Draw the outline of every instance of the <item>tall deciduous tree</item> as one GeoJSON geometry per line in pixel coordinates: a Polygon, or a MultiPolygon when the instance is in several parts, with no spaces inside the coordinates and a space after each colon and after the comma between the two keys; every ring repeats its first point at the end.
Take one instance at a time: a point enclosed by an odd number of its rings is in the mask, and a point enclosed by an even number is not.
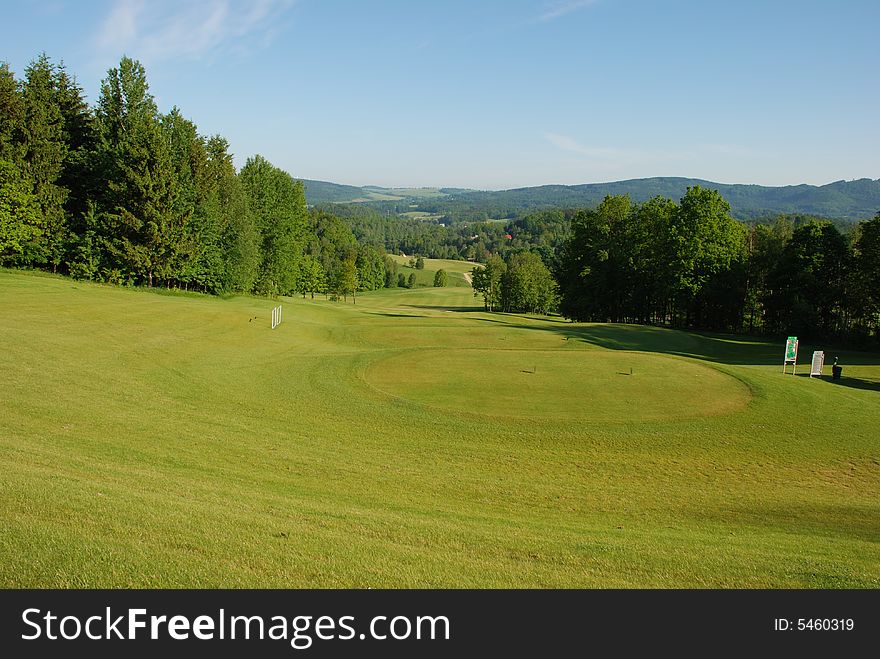
{"type": "Polygon", "coordinates": [[[17,261],[25,250],[25,246],[40,235],[40,210],[32,193],[31,187],[21,174],[17,166],[11,162],[0,159],[0,263],[17,261]]]}
{"type": "Polygon", "coordinates": [[[474,267],[471,272],[474,297],[482,293],[486,310],[495,311],[501,307],[501,281],[508,267],[500,256],[494,255],[489,257],[485,265],[474,267]]]}
{"type": "Polygon", "coordinates": [[[385,274],[385,279],[384,286],[387,288],[393,288],[398,286],[398,273],[399,267],[397,261],[387,255],[384,256],[385,274]]]}
{"type": "Polygon", "coordinates": [[[333,292],[337,295],[342,296],[345,302],[350,294],[353,298],[353,302],[356,303],[356,294],[359,285],[358,276],[358,271],[356,263],[356,252],[351,252],[345,259],[339,262],[338,266],[333,274],[332,284],[333,292]]]}
{"type": "Polygon", "coordinates": [[[260,236],[248,204],[246,192],[235,170],[227,141],[218,135],[207,139],[206,148],[208,158],[206,174],[211,195],[206,203],[211,207],[206,211],[215,214],[215,224],[218,235],[221,263],[220,289],[226,291],[252,292],[257,277],[260,258],[259,251],[260,236]]]}
{"type": "Polygon", "coordinates": [[[320,261],[312,255],[305,255],[300,264],[297,282],[297,291],[302,294],[304,299],[308,293],[314,300],[315,293],[322,291],[326,284],[324,271],[320,261]]]}
{"type": "Polygon", "coordinates": [[[772,295],[771,280],[773,269],[781,257],[786,243],[791,238],[792,230],[791,223],[782,215],[774,225],[759,224],[752,228],[747,237],[747,272],[744,325],[748,332],[765,329],[767,325],[766,312],[766,301],[772,295]]]}
{"type": "Polygon", "coordinates": [[[770,288],[772,293],[767,300],[767,311],[769,330],[802,335],[833,334],[842,327],[844,289],[848,264],[848,251],[844,238],[830,222],[811,222],[796,229],[785,247],[770,276],[770,288]]]}
{"type": "Polygon", "coordinates": [[[356,262],[358,273],[358,284],[359,290],[365,291],[376,290],[383,287],[385,283],[385,262],[383,256],[378,249],[370,245],[361,245],[358,250],[356,262]]]}
{"type": "Polygon", "coordinates": [[[200,136],[194,123],[184,117],[178,108],[174,107],[169,113],[161,118],[163,133],[169,145],[172,165],[179,185],[176,214],[183,221],[180,234],[173,247],[168,278],[194,285],[211,292],[223,289],[223,262],[221,242],[221,211],[218,182],[208,171],[208,155],[204,138],[200,136]]]}
{"type": "Polygon", "coordinates": [[[681,201],[673,228],[675,251],[674,257],[680,268],[676,275],[676,284],[679,300],[679,307],[685,310],[687,326],[724,326],[741,313],[742,304],[738,297],[745,294],[738,279],[739,269],[745,259],[745,227],[731,218],[729,204],[717,191],[695,186],[689,188],[681,201]],[[731,317],[715,322],[721,312],[718,308],[719,287],[733,296],[727,303],[727,309],[731,309],[731,317]]]}
{"type": "Polygon", "coordinates": [[[855,315],[868,332],[872,332],[876,335],[880,334],[880,211],[873,219],[860,223],[854,248],[853,278],[853,289],[851,299],[855,315]]]}
{"type": "Polygon", "coordinates": [[[503,310],[509,312],[521,312],[545,314],[555,310],[557,305],[557,286],[551,274],[537,254],[526,252],[509,256],[506,269],[501,281],[501,302],[503,310]]]}
{"type": "Polygon", "coordinates": [[[566,246],[561,278],[563,285],[563,312],[573,318],[582,319],[618,321],[624,319],[629,292],[628,283],[631,273],[627,225],[631,210],[631,204],[628,196],[607,196],[596,209],[579,212],[572,223],[572,235],[566,246]]]}
{"type": "Polygon", "coordinates": [[[261,259],[256,285],[257,292],[271,295],[286,294],[295,291],[298,265],[304,249],[307,211],[302,181],[294,181],[289,174],[273,166],[264,158],[258,155],[248,160],[240,175],[261,237],[260,253],[261,259]]]}
{"type": "Polygon", "coordinates": [[[630,264],[633,271],[632,311],[628,319],[637,322],[666,322],[669,317],[676,289],[676,266],[673,261],[674,247],[672,228],[677,206],[672,200],[658,196],[632,209],[629,225],[629,234],[631,254],[630,264]]]}

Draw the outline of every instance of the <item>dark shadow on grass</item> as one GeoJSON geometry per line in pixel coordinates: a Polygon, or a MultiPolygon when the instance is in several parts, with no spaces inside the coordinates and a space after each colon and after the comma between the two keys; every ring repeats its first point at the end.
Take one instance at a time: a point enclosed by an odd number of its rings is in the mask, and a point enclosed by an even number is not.
{"type": "Polygon", "coordinates": [[[386,312],[366,312],[370,315],[389,317],[402,318],[426,318],[423,315],[411,314],[394,313],[386,312]]]}
{"type": "MultiPolygon", "coordinates": [[[[835,380],[829,375],[813,376],[813,380],[821,381],[825,385],[850,387],[852,388],[880,392],[880,381],[849,377],[842,375],[839,380],[835,380]]],[[[809,373],[797,374],[797,377],[810,378],[809,373]]]]}
{"type": "Polygon", "coordinates": [[[829,379],[822,379],[829,384],[835,386],[844,386],[858,389],[874,391],[880,392],[880,382],[857,378],[841,377],[841,379],[836,381],[829,379]]]}
{"type": "Polygon", "coordinates": [[[450,311],[462,313],[467,313],[484,312],[485,310],[480,307],[459,307],[436,305],[426,305],[404,304],[402,306],[418,309],[450,311]]]}
{"type": "MultiPolygon", "coordinates": [[[[663,327],[606,323],[589,324],[571,323],[557,318],[548,318],[548,322],[537,324],[526,324],[520,321],[533,317],[499,313],[490,318],[474,318],[478,321],[497,324],[505,327],[558,334],[562,340],[582,342],[608,349],[634,351],[673,355],[731,365],[779,365],[781,375],[784,347],[784,340],[769,338],[686,330],[675,330],[663,327]]],[[[839,349],[826,345],[815,345],[801,343],[799,353],[805,358],[801,365],[807,372],[810,366],[806,356],[812,354],[813,350],[821,350],[840,357],[842,364],[873,365],[880,364],[880,354],[839,349]]],[[[873,388],[873,384],[863,380],[867,389],[873,388]]]]}
{"type": "Polygon", "coordinates": [[[878,507],[858,504],[848,505],[839,503],[792,504],[789,508],[770,505],[752,508],[734,508],[725,513],[707,514],[706,518],[737,525],[756,526],[765,526],[802,534],[849,539],[855,538],[875,542],[880,535],[880,517],[878,517],[878,507]]]}

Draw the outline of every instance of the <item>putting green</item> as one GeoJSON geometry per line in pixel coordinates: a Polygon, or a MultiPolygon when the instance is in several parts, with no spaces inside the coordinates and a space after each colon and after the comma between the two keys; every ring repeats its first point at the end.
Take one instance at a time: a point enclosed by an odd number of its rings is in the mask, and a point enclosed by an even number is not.
{"type": "Polygon", "coordinates": [[[375,361],[363,372],[367,382],[382,392],[420,404],[461,412],[507,417],[607,422],[679,419],[728,414],[743,409],[751,398],[750,390],[738,380],[712,368],[687,360],[637,352],[602,350],[499,350],[477,349],[423,349],[408,351],[375,361]]]}

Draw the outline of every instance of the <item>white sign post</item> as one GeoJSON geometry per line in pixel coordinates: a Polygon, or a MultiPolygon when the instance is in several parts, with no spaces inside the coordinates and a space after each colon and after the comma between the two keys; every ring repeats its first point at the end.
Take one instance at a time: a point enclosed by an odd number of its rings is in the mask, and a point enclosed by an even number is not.
{"type": "Polygon", "coordinates": [[[811,378],[815,376],[821,377],[824,365],[825,356],[823,351],[814,351],[812,359],[810,376],[811,378]]]}
{"type": "Polygon", "coordinates": [[[282,306],[280,305],[272,309],[271,329],[275,329],[282,321],[282,306]]]}

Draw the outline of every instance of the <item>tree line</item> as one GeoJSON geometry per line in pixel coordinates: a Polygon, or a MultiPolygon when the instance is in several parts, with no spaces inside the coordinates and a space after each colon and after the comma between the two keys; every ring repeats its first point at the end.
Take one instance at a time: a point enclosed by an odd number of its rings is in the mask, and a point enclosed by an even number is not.
{"type": "Polygon", "coordinates": [[[641,204],[633,204],[627,196],[609,196],[595,209],[578,211],[559,256],[556,274],[560,289],[560,312],[578,321],[624,322],[729,331],[876,340],[880,326],[880,215],[856,225],[847,237],[832,222],[811,220],[796,226],[783,216],[774,223],[749,226],[730,217],[730,206],[717,191],[693,186],[678,203],[660,196],[641,204]]]}
{"type": "Polygon", "coordinates": [[[357,292],[398,284],[397,278],[388,275],[392,263],[380,247],[358,243],[348,224],[330,214],[307,209],[302,183],[256,154],[237,173],[227,141],[220,135],[205,137],[177,106],[165,114],[159,112],[140,62],[125,57],[106,74],[96,106],[90,108],[74,77],[44,54],[32,61],[18,81],[7,64],[0,64],[0,265],[40,268],[84,279],[130,285],[159,286],[216,293],[247,292],[270,296],[295,293],[352,296],[357,292]]]}

